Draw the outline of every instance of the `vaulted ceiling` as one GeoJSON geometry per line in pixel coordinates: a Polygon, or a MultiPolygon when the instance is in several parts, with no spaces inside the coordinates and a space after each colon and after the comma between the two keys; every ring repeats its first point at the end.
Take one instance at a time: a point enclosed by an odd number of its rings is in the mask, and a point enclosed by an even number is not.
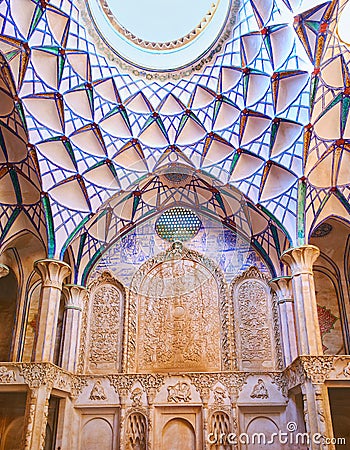
{"type": "MultiPolygon", "coordinates": [[[[82,22],[80,2],[69,0],[1,0],[0,5],[0,63],[1,67],[0,90],[0,166],[1,180],[0,203],[1,241],[6,242],[22,228],[30,229],[47,243],[48,255],[58,257],[74,242],[76,258],[87,255],[87,262],[101,250],[106,238],[96,234],[96,221],[106,219],[106,213],[127,200],[133,204],[115,209],[116,234],[126,226],[170,204],[169,195],[176,202],[217,205],[207,213],[215,215],[221,207],[220,221],[232,219],[237,191],[245,196],[252,211],[258,211],[271,237],[262,239],[265,243],[273,240],[275,249],[282,246],[268,225],[273,220],[294,245],[307,241],[310,231],[332,214],[349,220],[350,100],[350,49],[338,39],[336,25],[346,2],[331,1],[304,6],[297,0],[245,0],[241,2],[234,29],[219,53],[203,68],[189,76],[162,81],[123,70],[98,51],[82,22]],[[190,174],[191,181],[169,186],[162,178],[165,172],[190,174]]],[[[272,244],[266,244],[265,252],[269,252],[272,244]]],[[[253,234],[258,242],[260,231],[253,234]]]]}

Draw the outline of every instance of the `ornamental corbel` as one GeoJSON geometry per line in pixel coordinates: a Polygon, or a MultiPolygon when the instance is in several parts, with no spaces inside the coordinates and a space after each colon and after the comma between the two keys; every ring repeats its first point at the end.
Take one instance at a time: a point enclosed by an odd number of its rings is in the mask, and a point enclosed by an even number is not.
{"type": "Polygon", "coordinates": [[[330,373],[334,368],[335,356],[302,356],[301,361],[306,375],[308,379],[310,379],[313,384],[323,384],[328,377],[330,373]]]}

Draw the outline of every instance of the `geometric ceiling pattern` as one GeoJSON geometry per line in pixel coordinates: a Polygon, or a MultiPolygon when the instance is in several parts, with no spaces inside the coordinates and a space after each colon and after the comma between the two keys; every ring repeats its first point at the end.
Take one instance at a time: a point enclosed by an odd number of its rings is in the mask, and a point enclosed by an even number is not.
{"type": "MultiPolygon", "coordinates": [[[[37,0],[1,0],[0,5],[0,41],[1,67],[11,75],[2,77],[1,94],[7,102],[1,102],[1,126],[3,149],[1,180],[10,186],[1,202],[3,216],[9,218],[19,205],[32,222],[34,228],[42,235],[44,211],[48,238],[48,256],[59,257],[72,244],[77,260],[86,254],[86,263],[101,250],[89,230],[108,209],[111,201],[122,198],[146,198],[145,185],[150,186],[166,170],[176,167],[202,175],[213,198],[213,189],[239,190],[251,206],[258,205],[266,217],[273,217],[290,238],[291,244],[303,243],[312,227],[332,213],[348,219],[350,193],[347,165],[350,149],[350,103],[349,50],[336,36],[336,22],[345,4],[314,1],[302,9],[298,0],[242,0],[234,29],[222,49],[201,71],[188,77],[164,82],[135,76],[118,68],[97,52],[82,23],[77,3],[70,0],[41,1],[37,0]],[[20,144],[11,146],[5,141],[12,132],[19,136],[20,144]]],[[[119,222],[134,223],[136,211],[134,202],[128,218],[118,217],[119,222]]]]}

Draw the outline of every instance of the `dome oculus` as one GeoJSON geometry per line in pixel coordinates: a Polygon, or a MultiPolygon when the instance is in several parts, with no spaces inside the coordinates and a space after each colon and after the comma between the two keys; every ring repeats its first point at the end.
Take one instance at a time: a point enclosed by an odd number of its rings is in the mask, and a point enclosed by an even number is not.
{"type": "Polygon", "coordinates": [[[95,28],[99,36],[110,49],[125,61],[137,67],[152,71],[171,71],[186,67],[204,57],[219,40],[228,23],[232,24],[232,0],[178,0],[174,1],[164,0],[130,0],[126,2],[114,0],[88,0],[88,8],[95,28]]]}

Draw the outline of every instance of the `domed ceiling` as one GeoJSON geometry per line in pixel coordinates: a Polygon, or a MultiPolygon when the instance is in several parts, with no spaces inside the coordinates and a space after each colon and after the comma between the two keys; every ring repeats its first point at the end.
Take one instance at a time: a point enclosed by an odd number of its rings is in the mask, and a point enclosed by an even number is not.
{"type": "MultiPolygon", "coordinates": [[[[127,23],[122,10],[111,1],[102,2],[110,7],[109,24],[116,37],[128,34],[128,44],[142,49],[145,43],[173,43],[171,49],[145,49],[157,58],[143,63],[135,57],[127,58],[123,48],[106,36],[108,28],[103,26],[94,9],[100,0],[89,0],[87,9],[84,1],[3,0],[0,4],[0,48],[2,61],[1,108],[2,149],[1,178],[9,187],[2,199],[1,236],[3,243],[19,230],[13,210],[21,210],[30,218],[38,234],[43,235],[44,213],[46,222],[49,256],[58,257],[74,241],[78,255],[101,251],[90,231],[98,217],[105,218],[106,202],[115,196],[132,197],[134,202],[128,217],[120,220],[134,222],[136,213],[147,205],[147,190],[157,178],[159,193],[163,192],[158,174],[180,168],[203,180],[212,203],[222,188],[226,190],[222,198],[239,191],[247,199],[252,212],[256,204],[266,220],[273,220],[294,245],[305,242],[311,229],[331,214],[349,219],[349,197],[350,81],[349,70],[350,50],[338,35],[337,22],[347,3],[291,0],[243,0],[239,5],[229,1],[203,2],[198,17],[192,17],[177,36],[138,35],[136,18],[127,23]],[[192,53],[192,58],[175,60],[173,67],[161,58],[170,51],[180,55],[180,49],[194,48],[203,37],[207,47],[192,53]],[[217,29],[208,33],[217,19],[217,29]],[[188,34],[191,42],[183,43],[188,34]]],[[[165,9],[158,11],[165,29],[169,28],[165,9]]],[[[186,183],[176,189],[183,196],[186,183]]],[[[181,13],[186,16],[186,5],[181,13]]]]}

